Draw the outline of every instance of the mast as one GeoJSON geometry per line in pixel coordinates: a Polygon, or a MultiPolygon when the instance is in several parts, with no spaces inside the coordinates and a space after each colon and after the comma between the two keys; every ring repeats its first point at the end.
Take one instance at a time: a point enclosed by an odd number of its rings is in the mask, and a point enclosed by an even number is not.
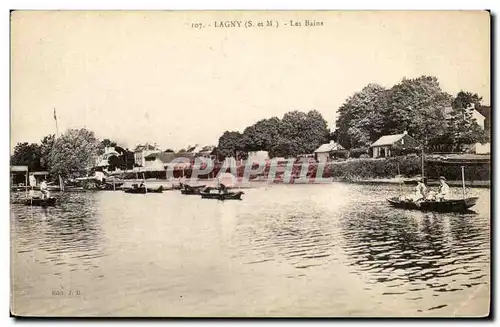
{"type": "MultiPolygon", "coordinates": [[[[54,117],[56,128],[56,136],[54,140],[54,145],[56,140],[59,136],[58,123],[57,119],[56,110],[54,107],[54,117]]],[[[64,192],[64,185],[63,180],[60,174],[58,174],[60,190],[63,192],[64,192]]]]}
{"type": "Polygon", "coordinates": [[[463,194],[463,198],[465,201],[466,195],[465,183],[464,170],[464,166],[461,166],[462,178],[463,194]]]}
{"type": "MultiPolygon", "coordinates": [[[[401,180],[401,178],[400,169],[399,162],[397,165],[398,175],[401,180]]],[[[400,187],[400,196],[403,192],[402,191],[402,181],[400,181],[399,185],[400,187]]]]}

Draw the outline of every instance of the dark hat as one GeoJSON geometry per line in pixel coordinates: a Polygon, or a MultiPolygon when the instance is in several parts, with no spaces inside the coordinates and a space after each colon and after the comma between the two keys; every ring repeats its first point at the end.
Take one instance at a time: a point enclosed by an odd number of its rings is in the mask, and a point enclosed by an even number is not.
{"type": "Polygon", "coordinates": [[[440,176],[440,178],[438,179],[446,181],[446,178],[444,176],[440,176]]]}

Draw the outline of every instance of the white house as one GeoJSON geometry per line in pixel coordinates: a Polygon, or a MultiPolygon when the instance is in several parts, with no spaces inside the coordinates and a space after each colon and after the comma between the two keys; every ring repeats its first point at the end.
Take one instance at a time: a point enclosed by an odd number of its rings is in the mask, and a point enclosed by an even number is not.
{"type": "Polygon", "coordinates": [[[155,153],[159,153],[162,151],[155,145],[157,144],[151,145],[147,143],[144,145],[137,145],[135,149],[134,150],[134,160],[135,164],[144,167],[146,164],[145,157],[151,154],[155,153]]]}
{"type": "Polygon", "coordinates": [[[254,163],[260,162],[264,162],[269,159],[269,156],[268,151],[250,151],[248,154],[248,161],[254,163]]]}
{"type": "Polygon", "coordinates": [[[164,152],[159,153],[154,153],[147,155],[144,159],[146,165],[142,166],[148,170],[157,170],[155,171],[165,170],[169,168],[174,169],[185,169],[189,168],[194,160],[194,156],[190,153],[180,153],[164,152]]]}
{"type": "Polygon", "coordinates": [[[328,142],[330,143],[323,144],[318,148],[314,151],[316,158],[317,162],[325,162],[329,160],[330,159],[330,155],[335,152],[346,152],[345,148],[344,148],[339,144],[333,141],[328,142]]]}
{"type": "Polygon", "coordinates": [[[97,157],[95,161],[95,166],[98,167],[105,167],[109,165],[109,161],[113,156],[118,157],[122,155],[116,151],[115,147],[105,147],[104,152],[102,155],[97,157]]]}
{"type": "MultiPolygon", "coordinates": [[[[490,142],[482,144],[478,143],[463,145],[461,151],[471,152],[478,154],[489,154],[491,150],[490,149],[490,142]]],[[[467,109],[472,109],[472,117],[480,127],[484,130],[486,127],[486,118],[484,114],[479,111],[472,105],[467,109]]],[[[453,110],[452,107],[445,107],[445,115],[448,119],[453,110]]],[[[481,107],[484,108],[489,108],[487,107],[481,107]]]]}
{"type": "Polygon", "coordinates": [[[404,133],[398,134],[381,136],[379,139],[370,146],[373,152],[373,158],[385,157],[389,157],[393,155],[396,149],[400,150],[416,148],[420,145],[417,140],[412,137],[405,131],[404,133]]]}

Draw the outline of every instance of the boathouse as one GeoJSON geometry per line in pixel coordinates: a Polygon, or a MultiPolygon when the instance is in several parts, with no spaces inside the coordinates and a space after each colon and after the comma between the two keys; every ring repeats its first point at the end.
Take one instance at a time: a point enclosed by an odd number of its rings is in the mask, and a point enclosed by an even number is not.
{"type": "Polygon", "coordinates": [[[373,158],[389,157],[393,156],[397,154],[402,150],[406,150],[418,148],[420,144],[417,140],[412,137],[405,131],[401,134],[390,135],[386,135],[381,137],[369,147],[372,149],[373,154],[373,158]]]}
{"type": "Polygon", "coordinates": [[[333,141],[330,142],[322,145],[314,151],[315,157],[315,159],[319,162],[324,162],[328,161],[331,157],[336,157],[340,155],[344,155],[344,157],[347,153],[347,150],[339,144],[333,141]]]}

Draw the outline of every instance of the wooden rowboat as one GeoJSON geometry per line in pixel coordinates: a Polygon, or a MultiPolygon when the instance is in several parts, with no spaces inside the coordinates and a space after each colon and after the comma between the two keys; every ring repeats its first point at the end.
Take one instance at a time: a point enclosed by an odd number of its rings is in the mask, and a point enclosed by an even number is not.
{"type": "Polygon", "coordinates": [[[161,186],[155,189],[141,187],[137,188],[130,188],[124,189],[124,193],[137,194],[158,193],[162,193],[163,191],[163,187],[161,186]]]}
{"type": "Polygon", "coordinates": [[[192,186],[185,184],[183,184],[183,186],[181,190],[181,194],[188,195],[198,195],[201,193],[202,189],[206,187],[206,185],[202,185],[192,186]]]}
{"type": "Polygon", "coordinates": [[[208,199],[227,200],[241,200],[241,196],[245,193],[240,191],[240,192],[217,193],[207,192],[200,192],[201,198],[208,199]]]}
{"type": "Polygon", "coordinates": [[[462,199],[450,200],[436,201],[428,200],[419,202],[415,202],[406,200],[402,200],[396,197],[386,199],[393,207],[410,210],[430,211],[439,212],[467,212],[469,208],[475,205],[478,199],[477,197],[473,197],[462,199]]]}

